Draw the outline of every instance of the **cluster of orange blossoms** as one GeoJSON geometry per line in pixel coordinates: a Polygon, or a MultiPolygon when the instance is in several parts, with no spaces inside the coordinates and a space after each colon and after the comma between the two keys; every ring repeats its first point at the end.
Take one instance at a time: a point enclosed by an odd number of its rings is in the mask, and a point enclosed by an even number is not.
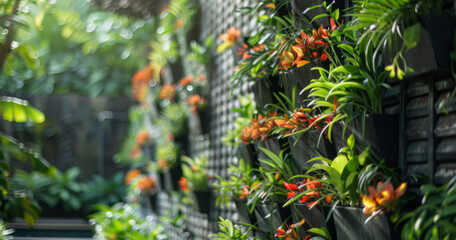
{"type": "Polygon", "coordinates": [[[194,94],[196,95],[189,96],[187,100],[187,103],[190,107],[191,112],[196,114],[198,109],[199,109],[203,108],[206,104],[206,100],[199,95],[200,94],[194,94]]]}
{"type": "Polygon", "coordinates": [[[363,199],[362,201],[364,206],[363,213],[368,217],[376,212],[392,210],[396,204],[396,202],[405,192],[407,184],[403,183],[395,190],[393,186],[390,181],[385,184],[381,181],[377,183],[377,188],[375,189],[371,186],[368,187],[369,195],[362,195],[363,199]]]}
{"type": "Polygon", "coordinates": [[[135,145],[131,150],[130,154],[130,158],[133,159],[134,159],[140,156],[142,153],[141,147],[139,145],[135,145]]]}
{"type": "Polygon", "coordinates": [[[189,188],[188,182],[186,178],[182,176],[180,180],[179,179],[178,184],[182,192],[183,191],[184,193],[188,192],[189,188]]]}
{"type": "Polygon", "coordinates": [[[175,24],[173,29],[174,31],[178,31],[184,24],[184,20],[182,19],[178,19],[175,24]]]}
{"type": "Polygon", "coordinates": [[[191,74],[187,76],[180,79],[178,85],[182,87],[185,87],[193,82],[194,78],[195,77],[191,74]]]}
{"type": "Polygon", "coordinates": [[[143,101],[145,98],[147,94],[149,81],[152,79],[154,70],[150,64],[144,68],[136,72],[131,79],[132,95],[133,98],[139,101],[143,101]]]}
{"type": "MultiPolygon", "coordinates": [[[[299,236],[296,230],[294,229],[298,228],[305,223],[305,219],[300,220],[302,221],[292,224],[289,226],[285,223],[286,228],[287,226],[287,230],[283,229],[280,226],[277,230],[276,228],[276,234],[273,236],[280,238],[284,238],[287,240],[300,240],[299,236]]],[[[312,235],[307,235],[304,239],[304,240],[308,240],[311,236],[312,235]]]]}
{"type": "Polygon", "coordinates": [[[133,179],[137,177],[141,174],[141,171],[137,169],[133,169],[128,172],[127,172],[126,176],[124,180],[125,184],[130,184],[132,180],[133,179]]]}
{"type": "Polygon", "coordinates": [[[136,138],[136,143],[141,146],[142,146],[148,141],[150,137],[148,132],[144,130],[140,132],[139,133],[136,138]]]}
{"type": "Polygon", "coordinates": [[[248,59],[252,57],[253,56],[249,54],[249,51],[255,52],[259,52],[264,50],[266,46],[264,45],[266,44],[257,44],[251,48],[246,44],[244,44],[246,43],[242,44],[242,48],[240,47],[238,48],[238,52],[237,54],[241,56],[243,60],[248,59]]]}
{"type": "MultiPolygon", "coordinates": [[[[284,181],[282,182],[285,187],[289,192],[287,194],[287,199],[290,199],[296,196],[296,195],[305,191],[307,191],[300,201],[302,203],[306,203],[312,200],[313,199],[317,198],[319,199],[321,195],[321,190],[323,186],[321,182],[320,181],[307,179],[307,180],[300,183],[300,187],[299,188],[297,184],[287,183],[284,181]],[[306,190],[303,189],[303,186],[305,186],[306,190]]],[[[308,207],[312,207],[317,204],[320,203],[320,200],[315,200],[307,204],[308,207]]],[[[329,195],[325,197],[325,201],[329,204],[332,200],[332,196],[329,195]]]]}
{"type": "Polygon", "coordinates": [[[145,193],[149,192],[156,187],[156,182],[155,178],[149,177],[150,176],[146,176],[144,177],[139,179],[138,184],[138,189],[139,189],[141,193],[145,193]]]}
{"type": "Polygon", "coordinates": [[[163,100],[166,99],[172,101],[175,95],[176,91],[176,86],[172,84],[168,83],[167,83],[163,85],[159,94],[159,98],[163,100]]]}
{"type": "Polygon", "coordinates": [[[240,36],[240,30],[237,29],[233,26],[231,26],[227,31],[227,33],[224,33],[219,36],[220,38],[226,42],[234,43],[238,41],[238,39],[240,36]]]}
{"type": "MultiPolygon", "coordinates": [[[[323,61],[327,61],[328,55],[325,51],[326,48],[330,46],[330,41],[329,43],[328,38],[333,31],[337,28],[335,21],[331,17],[330,22],[330,30],[324,29],[322,25],[318,30],[313,29],[312,36],[309,35],[301,30],[300,38],[295,39],[296,44],[291,46],[291,48],[282,52],[280,57],[279,70],[286,70],[291,68],[295,65],[298,67],[303,66],[309,63],[313,60],[317,59],[321,59],[323,61]]],[[[282,45],[283,44],[287,41],[283,41],[282,45]]]]}
{"type": "Polygon", "coordinates": [[[256,139],[261,139],[259,140],[264,141],[268,136],[268,132],[273,128],[276,126],[275,122],[273,118],[277,116],[277,112],[273,112],[269,114],[269,118],[264,117],[262,114],[258,114],[258,116],[252,120],[250,126],[246,126],[242,131],[243,136],[242,134],[241,140],[242,140],[244,144],[248,144],[252,142],[252,141],[256,139]]]}

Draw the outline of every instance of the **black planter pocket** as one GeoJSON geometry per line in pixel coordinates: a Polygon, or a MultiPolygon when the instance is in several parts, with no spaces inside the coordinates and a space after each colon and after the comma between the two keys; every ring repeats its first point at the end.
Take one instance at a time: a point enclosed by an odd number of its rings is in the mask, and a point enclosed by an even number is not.
{"type": "Polygon", "coordinates": [[[246,205],[246,201],[242,199],[236,199],[238,200],[234,200],[236,210],[239,216],[239,221],[245,223],[251,224],[255,224],[255,219],[254,215],[250,213],[247,206],[246,205]]]}
{"type": "MultiPolygon", "coordinates": [[[[258,153],[258,159],[270,159],[268,155],[265,153],[258,147],[261,147],[267,149],[272,152],[276,155],[279,156],[281,151],[282,150],[280,141],[277,139],[273,138],[269,138],[261,142],[260,140],[255,141],[255,145],[257,153],[258,153]]],[[[260,160],[260,165],[265,165],[261,162],[260,160]]]]}
{"type": "Polygon", "coordinates": [[[195,207],[196,207],[198,211],[209,216],[210,213],[213,208],[212,206],[214,203],[214,201],[212,201],[212,191],[208,190],[204,190],[206,191],[194,191],[193,194],[195,203],[195,207]]]}
{"type": "MultiPolygon", "coordinates": [[[[451,66],[450,52],[453,50],[453,34],[456,27],[456,23],[452,16],[448,14],[435,14],[424,17],[423,24],[421,24],[420,34],[420,38],[418,43],[415,47],[404,52],[404,57],[408,66],[412,68],[414,71],[406,76],[408,78],[414,78],[424,74],[430,74],[434,72],[450,72],[451,66]]],[[[385,59],[389,59],[390,58],[387,53],[385,59]]],[[[399,48],[403,42],[399,42],[399,48]]],[[[388,62],[385,64],[388,65],[392,63],[388,62]]]]}
{"type": "Polygon", "coordinates": [[[275,103],[277,102],[273,94],[274,92],[278,92],[283,90],[280,86],[279,80],[276,76],[272,78],[266,78],[255,81],[251,86],[251,89],[253,93],[256,106],[261,108],[262,110],[268,104],[275,103]]]}
{"type": "Polygon", "coordinates": [[[312,163],[306,163],[313,158],[321,155],[326,156],[326,149],[324,140],[322,139],[318,145],[319,132],[305,132],[298,140],[298,136],[296,135],[289,136],[288,138],[290,149],[295,166],[299,169],[300,172],[303,172],[306,168],[310,168],[312,165],[312,163]]]}
{"type": "Polygon", "coordinates": [[[167,191],[169,190],[167,186],[167,182],[166,178],[167,178],[166,174],[163,172],[159,173],[158,174],[158,183],[159,189],[163,191],[167,191]]]}
{"type": "MultiPolygon", "coordinates": [[[[318,228],[325,227],[329,230],[331,230],[330,229],[325,222],[325,216],[326,216],[322,210],[320,210],[319,206],[316,206],[311,209],[305,204],[298,203],[294,203],[291,209],[293,217],[293,222],[298,222],[302,220],[302,219],[306,219],[305,220],[304,226],[303,224],[304,229],[318,228]]],[[[334,233],[334,237],[331,239],[336,239],[334,233]]],[[[304,235],[303,238],[305,237],[304,235]]]]}
{"type": "Polygon", "coordinates": [[[210,130],[210,112],[208,107],[206,107],[206,108],[198,110],[195,118],[196,121],[195,121],[198,126],[196,126],[196,129],[199,131],[196,133],[204,134],[208,134],[210,130]]]}
{"type": "Polygon", "coordinates": [[[297,27],[318,28],[322,25],[326,29],[329,25],[329,18],[327,17],[318,18],[310,24],[313,18],[321,14],[328,14],[327,10],[322,6],[323,0],[308,0],[304,1],[300,0],[292,0],[291,2],[293,13],[295,17],[295,24],[297,27]],[[311,10],[306,10],[316,5],[320,5],[320,7],[315,8],[311,10]]]}
{"type": "Polygon", "coordinates": [[[167,191],[177,191],[179,190],[179,186],[178,182],[182,176],[182,170],[180,166],[175,166],[175,167],[167,171],[165,171],[165,186],[167,191]]]}
{"type": "Polygon", "coordinates": [[[304,100],[308,99],[309,91],[303,91],[303,89],[309,85],[312,79],[318,79],[320,76],[318,70],[312,70],[312,68],[317,67],[322,67],[322,62],[318,59],[301,67],[293,69],[284,73],[284,80],[285,92],[289,99],[292,99],[293,94],[295,94],[295,103],[297,108],[305,106],[304,100]],[[293,91],[295,85],[296,87],[296,92],[293,91]]]}
{"type": "Polygon", "coordinates": [[[155,211],[155,213],[158,213],[157,202],[158,204],[158,194],[156,193],[149,195],[149,199],[150,205],[153,211],[155,211]]]}
{"type": "Polygon", "coordinates": [[[338,240],[349,240],[353,239],[366,240],[388,240],[392,239],[390,224],[385,214],[379,214],[368,222],[366,224],[365,222],[367,218],[364,215],[361,208],[347,207],[335,207],[332,216],[334,218],[334,222],[338,240]]]}
{"type": "Polygon", "coordinates": [[[370,146],[370,152],[374,158],[379,160],[385,158],[387,165],[391,167],[397,166],[399,155],[399,116],[396,114],[369,114],[365,116],[364,136],[363,133],[363,126],[361,117],[355,119],[350,123],[348,125],[343,139],[342,136],[342,125],[336,125],[333,129],[333,138],[337,146],[338,150],[342,147],[346,146],[346,139],[352,134],[354,135],[357,149],[360,152],[366,147],[370,146]]]}
{"type": "Polygon", "coordinates": [[[245,163],[249,163],[252,168],[258,168],[259,165],[258,160],[258,154],[253,144],[241,144],[237,146],[237,148],[236,155],[239,160],[242,159],[244,159],[245,163]]]}
{"type": "Polygon", "coordinates": [[[257,221],[257,226],[261,229],[266,232],[273,232],[279,227],[282,225],[281,217],[279,211],[279,206],[275,203],[267,203],[263,204],[257,204],[255,207],[254,211],[255,217],[257,221]]]}

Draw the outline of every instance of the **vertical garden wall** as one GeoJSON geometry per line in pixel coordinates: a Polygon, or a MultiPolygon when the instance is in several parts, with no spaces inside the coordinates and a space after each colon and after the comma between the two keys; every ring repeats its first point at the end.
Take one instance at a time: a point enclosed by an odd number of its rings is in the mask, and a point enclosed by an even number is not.
{"type": "Polygon", "coordinates": [[[273,1],[202,1],[170,0],[157,16],[156,30],[152,36],[149,63],[132,77],[132,93],[138,104],[130,109],[130,130],[122,151],[115,157],[118,163],[131,169],[124,181],[131,186],[127,204],[99,208],[100,212],[92,215],[98,236],[115,238],[130,231],[149,237],[176,239],[407,239],[454,238],[455,231],[454,124],[454,2],[422,0],[398,1],[273,1]],[[128,226],[126,231],[106,223],[103,219],[120,220],[105,214],[114,212],[129,219],[133,213],[129,204],[139,205],[141,227],[128,226]],[[439,20],[448,22],[446,31],[440,30],[439,20]]]}

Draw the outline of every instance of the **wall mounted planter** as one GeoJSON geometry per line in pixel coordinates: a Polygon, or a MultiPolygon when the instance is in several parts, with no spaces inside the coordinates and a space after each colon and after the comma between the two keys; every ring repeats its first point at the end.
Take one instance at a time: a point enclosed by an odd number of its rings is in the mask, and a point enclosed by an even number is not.
{"type": "Polygon", "coordinates": [[[332,156],[334,152],[335,153],[334,147],[324,136],[318,145],[319,132],[306,132],[300,137],[297,135],[292,135],[287,138],[289,143],[290,149],[295,166],[301,171],[312,166],[313,165],[306,162],[313,158],[321,155],[325,157],[329,157],[328,154],[332,156]]]}
{"type": "Polygon", "coordinates": [[[280,141],[278,139],[274,138],[268,138],[263,141],[257,140],[255,140],[255,144],[254,144],[256,151],[258,154],[258,159],[270,159],[259,147],[265,148],[277,155],[278,157],[281,151],[282,150],[280,141]]]}
{"type": "Polygon", "coordinates": [[[251,164],[249,165],[253,168],[257,168],[259,166],[258,157],[258,153],[254,145],[255,144],[239,144],[237,147],[236,155],[238,159],[244,159],[245,162],[251,164]]]}
{"type": "Polygon", "coordinates": [[[178,191],[179,189],[178,181],[179,181],[182,175],[182,170],[180,166],[181,165],[179,165],[164,171],[160,175],[160,181],[161,183],[163,178],[163,182],[162,185],[164,190],[169,192],[172,191],[178,191]]]}
{"type": "Polygon", "coordinates": [[[271,77],[255,81],[251,86],[251,90],[252,90],[254,96],[254,100],[257,106],[258,107],[262,109],[268,104],[275,103],[277,102],[273,94],[274,92],[278,92],[282,91],[282,89],[280,85],[279,80],[277,77],[271,77]]]}
{"type": "Polygon", "coordinates": [[[344,137],[342,139],[342,127],[340,123],[333,128],[333,139],[337,149],[337,151],[346,145],[346,139],[352,134],[354,135],[357,149],[360,153],[364,147],[370,146],[370,152],[374,158],[379,160],[385,158],[387,166],[397,166],[399,155],[399,116],[396,114],[367,114],[365,120],[365,132],[363,136],[362,128],[362,121],[361,117],[354,119],[347,127],[344,137]]]}
{"type": "Polygon", "coordinates": [[[295,96],[295,101],[296,107],[303,107],[307,105],[307,103],[302,102],[308,98],[309,91],[302,92],[303,89],[309,85],[312,79],[317,79],[321,76],[317,70],[312,70],[312,68],[317,67],[322,67],[322,62],[318,59],[305,65],[301,67],[290,70],[283,73],[283,77],[285,84],[284,83],[285,89],[285,94],[289,97],[290,101],[292,99],[293,91],[294,86],[297,85],[295,96]]]}
{"type": "Polygon", "coordinates": [[[237,212],[239,217],[239,221],[245,223],[254,224],[256,221],[253,213],[250,213],[246,204],[246,200],[244,199],[236,199],[234,201],[236,209],[236,213],[237,212]]]}
{"type": "Polygon", "coordinates": [[[216,203],[213,201],[212,200],[212,191],[210,190],[196,191],[196,190],[192,192],[193,196],[193,200],[195,201],[195,207],[201,213],[209,215],[211,211],[211,209],[214,209],[212,205],[216,203]]]}
{"type": "MultiPolygon", "coordinates": [[[[439,72],[450,72],[451,64],[450,53],[453,49],[453,34],[456,27],[456,22],[449,14],[434,14],[430,16],[423,16],[421,22],[420,38],[418,44],[413,48],[404,52],[404,57],[408,66],[411,67],[414,71],[406,76],[406,79],[413,79],[419,76],[439,72]]],[[[402,44],[402,41],[399,41],[399,48],[402,44]]],[[[387,53],[385,59],[389,59],[388,54],[387,53]]]]}
{"type": "MultiPolygon", "coordinates": [[[[334,221],[334,224],[337,237],[338,240],[350,240],[354,239],[361,240],[388,240],[395,239],[392,233],[392,228],[390,223],[388,219],[385,214],[380,214],[372,219],[367,223],[365,223],[366,218],[362,212],[362,208],[348,207],[335,207],[330,218],[330,221],[334,221]]],[[[328,207],[326,211],[330,208],[328,207]]]]}

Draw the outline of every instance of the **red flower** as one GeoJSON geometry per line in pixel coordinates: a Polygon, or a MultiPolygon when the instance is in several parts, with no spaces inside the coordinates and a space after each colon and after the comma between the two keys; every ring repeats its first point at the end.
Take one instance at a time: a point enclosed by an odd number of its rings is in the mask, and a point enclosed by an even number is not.
{"type": "Polygon", "coordinates": [[[187,192],[189,189],[188,182],[186,178],[185,177],[181,177],[181,178],[178,182],[178,184],[180,188],[183,192],[187,192]]]}
{"type": "Polygon", "coordinates": [[[283,184],[287,190],[292,191],[298,190],[298,186],[295,184],[286,183],[285,181],[282,181],[283,184]]]}
{"type": "Polygon", "coordinates": [[[288,192],[287,195],[287,199],[293,198],[293,197],[297,195],[297,193],[293,192],[288,192]]]}
{"type": "Polygon", "coordinates": [[[322,61],[326,61],[328,57],[328,55],[325,51],[321,56],[322,57],[320,57],[322,61]]]}

